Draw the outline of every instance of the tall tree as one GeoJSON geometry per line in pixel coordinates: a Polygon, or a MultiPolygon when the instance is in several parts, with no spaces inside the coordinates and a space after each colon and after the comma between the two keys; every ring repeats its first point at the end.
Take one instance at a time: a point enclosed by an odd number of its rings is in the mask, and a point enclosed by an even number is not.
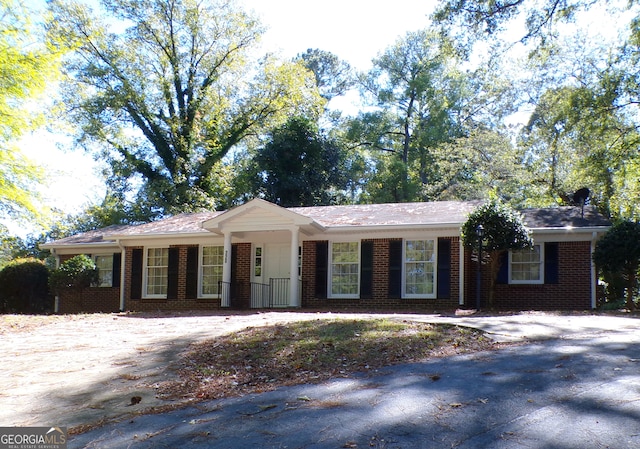
{"type": "Polygon", "coordinates": [[[506,86],[485,68],[473,72],[462,70],[460,61],[447,39],[429,29],[409,33],[374,59],[372,70],[362,78],[363,92],[375,109],[365,112],[351,122],[349,137],[363,147],[378,152],[375,158],[379,161],[373,177],[374,185],[386,185],[387,192],[380,191],[384,198],[371,190],[373,201],[437,200],[449,187],[455,177],[450,176],[453,155],[443,151],[443,147],[456,139],[466,136],[482,123],[492,127],[496,117],[510,110],[507,104],[506,86]],[[496,108],[500,97],[504,98],[500,108],[496,108]],[[388,198],[389,191],[393,191],[393,198],[388,198]]]}
{"type": "Polygon", "coordinates": [[[363,91],[379,109],[374,122],[378,125],[377,129],[369,128],[374,138],[365,143],[371,148],[379,147],[394,155],[402,164],[388,163],[398,171],[399,192],[396,201],[409,201],[414,199],[411,194],[411,169],[415,168],[423,184],[428,183],[433,175],[433,169],[430,150],[439,143],[447,141],[459,133],[455,119],[459,90],[455,85],[458,80],[456,71],[451,69],[452,55],[447,48],[447,43],[434,33],[425,30],[409,33],[386,50],[373,61],[373,69],[362,78],[363,91]]]}
{"type": "Polygon", "coordinates": [[[50,33],[55,41],[67,43],[75,48],[75,55],[66,65],[68,80],[65,99],[70,119],[80,127],[79,143],[100,146],[104,158],[110,162],[115,175],[121,179],[121,187],[127,192],[139,186],[136,201],[149,203],[151,212],[166,213],[216,206],[214,166],[233,148],[248,137],[277,125],[293,114],[318,115],[322,103],[309,73],[300,64],[282,63],[266,57],[257,64],[249,64],[249,51],[263,32],[255,19],[236,7],[232,1],[156,0],[103,0],[104,11],[109,15],[110,21],[100,21],[88,7],[65,0],[53,0],[49,5],[55,19],[50,33]]]}
{"type": "MultiPolygon", "coordinates": [[[[565,24],[573,21],[580,12],[587,11],[598,5],[606,7],[610,0],[442,0],[434,12],[433,17],[434,21],[442,26],[443,30],[448,34],[454,34],[458,40],[468,46],[476,40],[505,31],[509,24],[519,20],[521,24],[521,33],[516,35],[518,40],[525,42],[534,39],[543,44],[556,33],[558,24],[565,24]]],[[[632,5],[635,1],[628,1],[628,6],[632,5]]]]}
{"type": "Polygon", "coordinates": [[[335,97],[343,95],[353,86],[355,81],[353,77],[352,69],[348,63],[339,59],[335,54],[319,49],[309,49],[304,53],[299,54],[296,58],[298,60],[314,74],[318,88],[322,97],[329,101],[335,97]]]}
{"type": "Polygon", "coordinates": [[[37,194],[35,188],[44,178],[43,171],[33,162],[27,159],[17,146],[17,141],[25,132],[35,129],[41,122],[42,114],[29,107],[29,102],[39,97],[44,91],[49,81],[54,81],[57,75],[58,60],[59,54],[46,46],[30,18],[36,15],[22,3],[11,0],[0,0],[0,216],[41,218],[41,206],[37,204],[37,194]]]}
{"type": "Polygon", "coordinates": [[[637,291],[638,285],[638,271],[640,267],[640,223],[629,221],[622,221],[617,223],[597,242],[593,256],[594,261],[598,267],[605,272],[621,274],[626,282],[626,300],[627,308],[632,312],[635,308],[634,297],[637,291]]]}
{"type": "Polygon", "coordinates": [[[323,135],[312,120],[295,117],[269,134],[269,140],[264,147],[259,149],[253,158],[254,182],[254,192],[268,200],[284,207],[326,205],[342,202],[348,185],[348,177],[346,173],[346,154],[339,146],[336,141],[323,135]]]}

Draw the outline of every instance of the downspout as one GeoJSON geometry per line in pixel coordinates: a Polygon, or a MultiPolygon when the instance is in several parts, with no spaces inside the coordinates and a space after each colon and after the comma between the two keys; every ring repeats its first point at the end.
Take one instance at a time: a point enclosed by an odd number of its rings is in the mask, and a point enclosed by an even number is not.
{"type": "Polygon", "coordinates": [[[125,282],[126,278],[125,274],[126,260],[125,262],[126,254],[126,250],[121,241],[118,239],[118,245],[121,250],[121,255],[120,278],[120,306],[119,308],[120,312],[124,312],[126,310],[125,305],[125,282]]]}
{"type": "MultiPolygon", "coordinates": [[[[60,305],[60,300],[59,295],[56,294],[54,297],[54,313],[57,314],[59,313],[60,305]]],[[[52,254],[55,258],[55,265],[56,269],[59,268],[60,264],[60,258],[58,254],[57,253],[55,248],[52,248],[51,251],[52,254]]]]}

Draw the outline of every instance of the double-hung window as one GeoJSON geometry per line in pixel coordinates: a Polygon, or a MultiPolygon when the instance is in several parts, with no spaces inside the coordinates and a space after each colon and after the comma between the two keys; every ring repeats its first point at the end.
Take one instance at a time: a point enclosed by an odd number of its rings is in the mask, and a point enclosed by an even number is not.
{"type": "Polygon", "coordinates": [[[167,293],[168,277],[168,248],[148,248],[147,252],[146,271],[146,297],[166,297],[167,293]]]}
{"type": "Polygon", "coordinates": [[[97,255],[94,257],[94,261],[98,270],[98,276],[99,278],[97,286],[100,287],[112,287],[113,277],[113,254],[107,255],[97,255]]]}
{"type": "Polygon", "coordinates": [[[330,296],[334,298],[359,298],[360,266],[360,247],[359,242],[335,242],[330,245],[331,250],[330,259],[330,296]]]}
{"type": "Polygon", "coordinates": [[[201,272],[201,281],[202,279],[201,290],[202,296],[207,296],[218,295],[220,284],[223,279],[224,251],[224,246],[204,246],[202,249],[201,272]]]}
{"type": "Polygon", "coordinates": [[[509,252],[509,279],[511,284],[536,284],[544,282],[544,271],[543,266],[544,256],[543,251],[544,245],[534,245],[532,249],[528,249],[509,252]]]}
{"type": "Polygon", "coordinates": [[[435,240],[405,240],[403,251],[403,273],[404,277],[403,290],[403,296],[407,298],[422,298],[435,297],[436,293],[436,257],[435,240]]]}

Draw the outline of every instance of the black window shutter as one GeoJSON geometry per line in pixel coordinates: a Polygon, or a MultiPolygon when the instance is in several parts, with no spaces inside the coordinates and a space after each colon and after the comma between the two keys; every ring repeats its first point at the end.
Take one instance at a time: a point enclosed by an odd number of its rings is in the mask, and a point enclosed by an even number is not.
{"type": "Polygon", "coordinates": [[[389,243],[389,264],[388,293],[390,298],[400,298],[402,290],[402,248],[403,240],[391,240],[389,243]]]}
{"type": "Polygon", "coordinates": [[[545,284],[557,284],[559,281],[559,247],[558,243],[554,242],[546,242],[544,249],[544,268],[545,284]]]}
{"type": "Polygon", "coordinates": [[[198,289],[198,267],[199,247],[188,247],[187,251],[186,284],[186,298],[193,299],[197,298],[198,294],[197,287],[198,289]]]}
{"type": "Polygon", "coordinates": [[[112,276],[112,284],[111,286],[115,288],[120,287],[121,273],[121,263],[122,257],[121,253],[113,253],[112,276]]]}
{"type": "MultiPolygon", "coordinates": [[[[509,255],[508,251],[503,251],[499,257],[500,261],[500,265],[496,281],[496,283],[501,284],[509,284],[509,279],[508,275],[509,271],[509,259],[508,255],[509,255]]],[[[484,272],[484,266],[483,269],[484,272]]]]}
{"type": "Polygon", "coordinates": [[[373,290],[373,241],[361,241],[361,268],[360,291],[360,299],[368,299],[372,298],[373,290]]]}
{"type": "Polygon", "coordinates": [[[451,239],[438,238],[437,257],[437,298],[444,299],[449,299],[451,290],[451,239]]]}
{"type": "Polygon", "coordinates": [[[142,288],[143,266],[143,249],[132,249],[131,270],[131,299],[142,299],[142,288]]]}
{"type": "Polygon", "coordinates": [[[178,280],[179,252],[179,248],[169,248],[168,253],[168,267],[167,290],[167,299],[178,299],[178,280]]]}
{"type": "Polygon", "coordinates": [[[320,241],[316,243],[316,264],[315,268],[316,273],[315,286],[315,296],[318,298],[327,298],[328,267],[328,241],[320,241]]]}

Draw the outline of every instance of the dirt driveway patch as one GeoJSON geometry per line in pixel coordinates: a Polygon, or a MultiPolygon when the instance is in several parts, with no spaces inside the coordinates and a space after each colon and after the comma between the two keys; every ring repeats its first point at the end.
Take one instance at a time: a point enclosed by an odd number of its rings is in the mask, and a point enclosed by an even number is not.
{"type": "MultiPolygon", "coordinates": [[[[43,317],[0,317],[0,337],[5,353],[0,364],[0,426],[65,426],[78,429],[87,424],[104,422],[161,407],[166,408],[180,404],[156,398],[159,385],[177,376],[171,365],[190,344],[246,328],[279,324],[300,320],[313,320],[318,318],[383,316],[379,314],[340,314],[325,312],[257,312],[253,313],[219,313],[210,315],[108,314],[43,317]],[[138,395],[142,400],[133,406],[130,399],[138,395]]],[[[484,329],[496,337],[512,341],[525,338],[564,338],[571,333],[587,337],[606,332],[613,340],[628,343],[628,332],[635,331],[637,321],[614,317],[588,316],[557,316],[546,314],[522,314],[500,317],[449,317],[436,315],[390,314],[385,316],[431,322],[446,322],[484,329]]]]}
{"type": "Polygon", "coordinates": [[[0,426],[40,426],[57,425],[72,428],[154,408],[171,406],[172,402],[156,398],[156,389],[163,382],[176,376],[170,365],[191,343],[221,335],[251,326],[264,326],[296,320],[316,319],[316,313],[262,313],[199,315],[106,314],[42,317],[0,317],[0,339],[5,352],[0,365],[0,426]],[[132,396],[141,396],[140,404],[131,405],[132,396]]]}

